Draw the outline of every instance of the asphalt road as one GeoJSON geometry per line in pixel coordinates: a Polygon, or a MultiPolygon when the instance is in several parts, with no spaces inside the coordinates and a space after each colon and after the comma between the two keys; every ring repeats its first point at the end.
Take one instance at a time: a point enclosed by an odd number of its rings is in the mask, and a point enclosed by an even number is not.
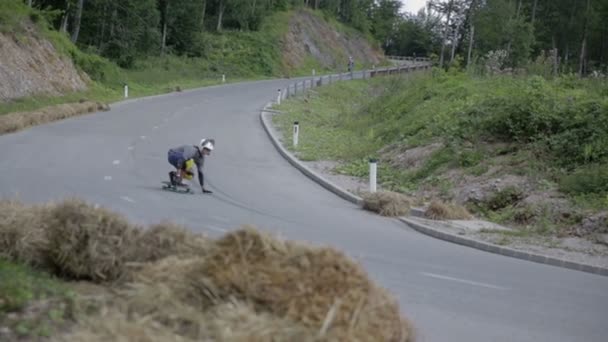
{"type": "Polygon", "coordinates": [[[288,80],[277,80],[224,85],[113,104],[111,111],[72,118],[0,137],[0,196],[38,202],[77,196],[125,214],[136,223],[149,224],[169,219],[216,237],[245,223],[288,237],[338,247],[362,262],[373,278],[397,296],[404,312],[417,326],[420,341],[606,341],[608,330],[608,277],[601,276],[514,259],[444,242],[421,234],[396,221],[363,211],[313,182],[286,162],[271,144],[259,121],[259,111],[288,80]],[[203,136],[216,138],[216,149],[206,161],[206,177],[214,195],[183,195],[160,190],[161,181],[166,179],[170,166],[166,160],[167,149],[182,144],[197,144],[203,136]]]}

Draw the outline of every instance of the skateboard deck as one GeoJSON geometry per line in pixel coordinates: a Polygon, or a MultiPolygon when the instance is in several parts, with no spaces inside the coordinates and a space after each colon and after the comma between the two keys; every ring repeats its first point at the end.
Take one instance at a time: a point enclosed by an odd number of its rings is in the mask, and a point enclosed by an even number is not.
{"type": "Polygon", "coordinates": [[[182,193],[193,193],[193,191],[187,185],[181,186],[174,186],[168,181],[164,181],[161,183],[165,184],[162,186],[162,189],[175,192],[182,193]]]}

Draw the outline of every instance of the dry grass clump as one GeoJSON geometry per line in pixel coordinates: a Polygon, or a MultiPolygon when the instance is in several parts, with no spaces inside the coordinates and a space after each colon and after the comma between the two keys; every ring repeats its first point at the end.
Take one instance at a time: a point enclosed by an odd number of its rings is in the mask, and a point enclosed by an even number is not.
{"type": "Polygon", "coordinates": [[[454,204],[450,204],[441,202],[442,201],[433,200],[429,205],[424,214],[426,218],[437,220],[466,220],[474,218],[464,207],[454,204]]]}
{"type": "Polygon", "coordinates": [[[49,209],[45,206],[36,206],[28,207],[18,201],[8,200],[0,200],[0,256],[7,259],[24,263],[34,267],[47,268],[50,264],[47,256],[48,248],[48,241],[45,234],[45,218],[49,209]]]}
{"type": "Polygon", "coordinates": [[[162,222],[151,226],[145,230],[138,242],[137,252],[134,257],[139,261],[148,262],[158,260],[168,256],[204,256],[210,247],[211,241],[209,238],[201,234],[196,234],[184,227],[170,222],[162,222]]]}
{"type": "Polygon", "coordinates": [[[265,313],[256,312],[249,304],[237,301],[223,303],[206,312],[192,312],[191,321],[196,321],[198,326],[198,333],[194,335],[183,334],[183,330],[167,329],[167,326],[150,317],[137,317],[111,306],[106,307],[97,315],[81,317],[77,325],[63,335],[54,337],[52,341],[63,342],[100,342],[111,341],[128,342],[205,341],[258,342],[274,341],[279,342],[289,342],[293,341],[304,342],[320,341],[315,332],[287,319],[281,318],[265,313]]]}
{"type": "Polygon", "coordinates": [[[52,341],[61,342],[104,342],[108,341],[117,342],[131,342],[135,341],[140,342],[193,341],[165,328],[153,320],[134,320],[130,319],[128,314],[112,307],[104,307],[99,314],[90,316],[83,316],[79,317],[77,324],[69,331],[59,336],[53,336],[52,341]]]}
{"type": "Polygon", "coordinates": [[[58,204],[50,212],[48,220],[49,255],[52,261],[57,267],[61,276],[77,279],[89,279],[95,281],[111,281],[120,278],[125,272],[125,263],[131,260],[136,251],[137,240],[141,234],[141,230],[134,227],[124,218],[119,215],[102,208],[96,208],[79,199],[70,199],[58,204]]]}
{"type": "Polygon", "coordinates": [[[213,288],[206,284],[204,291],[211,292],[218,291],[214,295],[220,298],[227,298],[231,296],[254,303],[258,309],[298,322],[311,329],[352,340],[407,341],[411,333],[409,324],[401,320],[397,303],[389,294],[372,283],[360,265],[356,264],[339,251],[331,248],[316,248],[277,239],[248,227],[226,235],[217,241],[211,254],[206,258],[198,271],[198,277],[211,280],[213,288]]]}
{"type": "Polygon", "coordinates": [[[380,191],[382,192],[369,193],[363,194],[363,207],[364,209],[376,212],[384,216],[400,216],[407,215],[410,211],[412,202],[410,198],[402,194],[389,191],[380,191]]]}
{"type": "Polygon", "coordinates": [[[78,199],[70,199],[51,206],[34,209],[15,202],[0,201],[0,209],[5,214],[0,219],[0,252],[15,260],[47,261],[61,277],[98,281],[107,291],[94,299],[97,313],[76,314],[77,323],[70,331],[52,340],[60,341],[282,341],[414,341],[412,325],[400,315],[397,301],[371,281],[362,267],[335,249],[315,247],[280,239],[246,226],[215,241],[188,231],[183,227],[164,222],[145,230],[130,224],[122,216],[101,208],[96,208],[78,199]]]}
{"type": "Polygon", "coordinates": [[[28,127],[42,124],[96,111],[105,111],[109,110],[109,106],[103,103],[88,101],[57,105],[46,107],[36,111],[28,112],[16,112],[3,115],[0,115],[0,134],[14,132],[28,127]]]}

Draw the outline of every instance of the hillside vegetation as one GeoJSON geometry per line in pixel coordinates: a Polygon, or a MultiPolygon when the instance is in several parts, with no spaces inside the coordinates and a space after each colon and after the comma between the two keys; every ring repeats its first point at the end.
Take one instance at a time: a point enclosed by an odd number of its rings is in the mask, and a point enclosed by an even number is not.
{"type": "Polygon", "coordinates": [[[368,157],[379,158],[379,182],[383,188],[413,195],[428,201],[436,197],[464,205],[478,215],[499,222],[518,226],[528,232],[564,235],[570,234],[597,237],[608,232],[608,223],[601,212],[608,209],[608,82],[601,79],[582,79],[572,76],[545,79],[539,76],[521,77],[503,76],[475,77],[459,72],[445,72],[435,68],[432,74],[409,77],[394,77],[342,83],[318,89],[306,96],[288,101],[277,107],[289,114],[274,117],[288,140],[291,136],[291,122],[299,121],[301,130],[297,154],[303,160],[337,160],[341,162],[336,172],[363,177],[368,177],[368,157]]]}
{"type": "Polygon", "coordinates": [[[5,18],[0,26],[0,56],[6,56],[0,69],[0,113],[28,111],[45,106],[79,101],[83,98],[103,102],[118,100],[123,97],[123,88],[126,83],[129,87],[129,96],[134,97],[181,90],[194,87],[221,83],[223,74],[228,82],[248,79],[309,75],[314,68],[319,72],[345,68],[349,55],[355,56],[358,68],[384,62],[382,52],[372,46],[362,33],[318,12],[305,9],[287,9],[270,13],[261,18],[254,31],[225,30],[218,32],[205,31],[198,34],[190,47],[192,53],[184,54],[173,53],[138,55],[125,64],[119,60],[98,55],[98,50],[79,44],[73,44],[69,35],[56,30],[52,24],[56,19],[57,12],[30,8],[19,2],[10,2],[0,7],[0,18],[5,18]]]}

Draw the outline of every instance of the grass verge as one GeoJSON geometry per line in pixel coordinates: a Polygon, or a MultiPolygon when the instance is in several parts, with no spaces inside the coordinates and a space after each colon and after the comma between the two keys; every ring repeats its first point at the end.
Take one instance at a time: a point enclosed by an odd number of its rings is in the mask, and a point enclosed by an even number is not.
{"type": "MultiPolygon", "coordinates": [[[[390,76],[368,80],[360,80],[333,84],[290,99],[275,107],[286,114],[273,116],[273,121],[287,142],[292,140],[292,122],[298,121],[300,127],[298,148],[285,144],[301,160],[331,160],[340,162],[335,172],[357,177],[368,178],[368,158],[378,159],[378,181],[381,188],[431,200],[436,199],[455,203],[488,220],[529,230],[535,234],[551,236],[562,234],[582,222],[583,218],[608,210],[607,196],[608,134],[608,82],[600,80],[582,80],[568,75],[549,80],[537,76],[519,77],[504,76],[476,77],[463,73],[434,70],[427,74],[390,76]]],[[[437,207],[433,217],[452,217],[453,210],[437,207]]],[[[453,217],[468,217],[462,212],[453,217]]]]}

